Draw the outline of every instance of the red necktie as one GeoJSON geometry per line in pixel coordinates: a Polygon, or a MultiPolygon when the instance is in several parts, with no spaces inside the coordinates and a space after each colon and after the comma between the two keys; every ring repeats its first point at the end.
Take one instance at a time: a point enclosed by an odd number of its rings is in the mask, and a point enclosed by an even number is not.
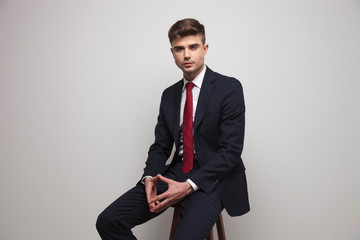
{"type": "Polygon", "coordinates": [[[186,85],[186,98],[183,117],[183,161],[182,170],[184,173],[188,173],[192,169],[193,165],[194,151],[193,142],[193,102],[192,91],[191,91],[194,86],[194,83],[190,82],[189,81],[186,85]]]}

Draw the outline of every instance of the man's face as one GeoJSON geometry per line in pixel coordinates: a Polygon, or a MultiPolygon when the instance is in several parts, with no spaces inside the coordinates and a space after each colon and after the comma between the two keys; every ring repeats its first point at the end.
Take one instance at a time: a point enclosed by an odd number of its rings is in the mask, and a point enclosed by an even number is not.
{"type": "Polygon", "coordinates": [[[204,66],[204,56],[206,55],[208,48],[208,44],[202,44],[202,35],[189,35],[191,36],[180,37],[173,40],[171,44],[172,46],[171,51],[175,60],[176,65],[182,70],[184,75],[186,79],[191,81],[203,70],[204,66]]]}

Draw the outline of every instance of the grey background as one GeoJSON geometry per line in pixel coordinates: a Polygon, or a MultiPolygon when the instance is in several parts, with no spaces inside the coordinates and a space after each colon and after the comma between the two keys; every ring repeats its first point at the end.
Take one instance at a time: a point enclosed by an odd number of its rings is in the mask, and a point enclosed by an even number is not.
{"type": "MultiPolygon", "coordinates": [[[[167,37],[168,28],[177,20],[186,17],[196,17],[206,26],[209,49],[206,62],[213,70],[238,78],[244,86],[247,109],[246,140],[243,156],[247,169],[252,212],[239,218],[231,218],[225,213],[225,223],[228,239],[255,240],[360,240],[360,200],[359,102],[360,58],[360,4],[359,0],[227,1],[165,1],[73,0],[56,1],[34,0],[0,0],[0,240],[39,239],[99,239],[95,227],[95,220],[99,212],[122,193],[135,184],[141,175],[149,146],[153,140],[153,132],[162,90],[181,78],[181,72],[173,62],[167,37]]],[[[168,239],[172,209],[153,221],[134,228],[139,239],[168,239]]]]}

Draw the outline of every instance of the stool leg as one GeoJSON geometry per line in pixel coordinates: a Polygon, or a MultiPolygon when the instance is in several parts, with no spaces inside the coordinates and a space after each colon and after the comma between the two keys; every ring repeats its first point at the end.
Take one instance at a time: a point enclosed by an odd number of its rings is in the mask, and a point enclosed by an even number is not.
{"type": "Polygon", "coordinates": [[[176,229],[176,226],[179,220],[180,214],[180,209],[176,206],[174,209],[173,218],[172,222],[170,235],[169,240],[173,240],[172,239],[176,229]]]}
{"type": "Polygon", "coordinates": [[[207,237],[206,236],[206,240],[214,240],[213,233],[213,229],[211,229],[207,237]]]}
{"type": "Polygon", "coordinates": [[[219,217],[216,223],[218,235],[218,239],[221,240],[226,240],[225,231],[223,222],[222,213],[220,213],[219,217]]]}

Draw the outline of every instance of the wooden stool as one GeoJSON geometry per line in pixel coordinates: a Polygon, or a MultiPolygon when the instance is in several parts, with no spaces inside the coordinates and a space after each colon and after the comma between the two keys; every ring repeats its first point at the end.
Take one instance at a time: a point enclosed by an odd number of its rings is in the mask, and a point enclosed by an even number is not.
{"type": "MultiPolygon", "coordinates": [[[[169,240],[172,240],[174,234],[176,229],[176,226],[179,220],[180,214],[180,208],[177,206],[174,207],[174,211],[171,229],[169,240]]],[[[226,240],[224,226],[223,222],[222,213],[220,213],[217,221],[216,224],[217,229],[218,237],[219,240],[226,240]]],[[[214,240],[213,231],[213,229],[211,229],[211,230],[206,238],[206,240],[214,240]]]]}

